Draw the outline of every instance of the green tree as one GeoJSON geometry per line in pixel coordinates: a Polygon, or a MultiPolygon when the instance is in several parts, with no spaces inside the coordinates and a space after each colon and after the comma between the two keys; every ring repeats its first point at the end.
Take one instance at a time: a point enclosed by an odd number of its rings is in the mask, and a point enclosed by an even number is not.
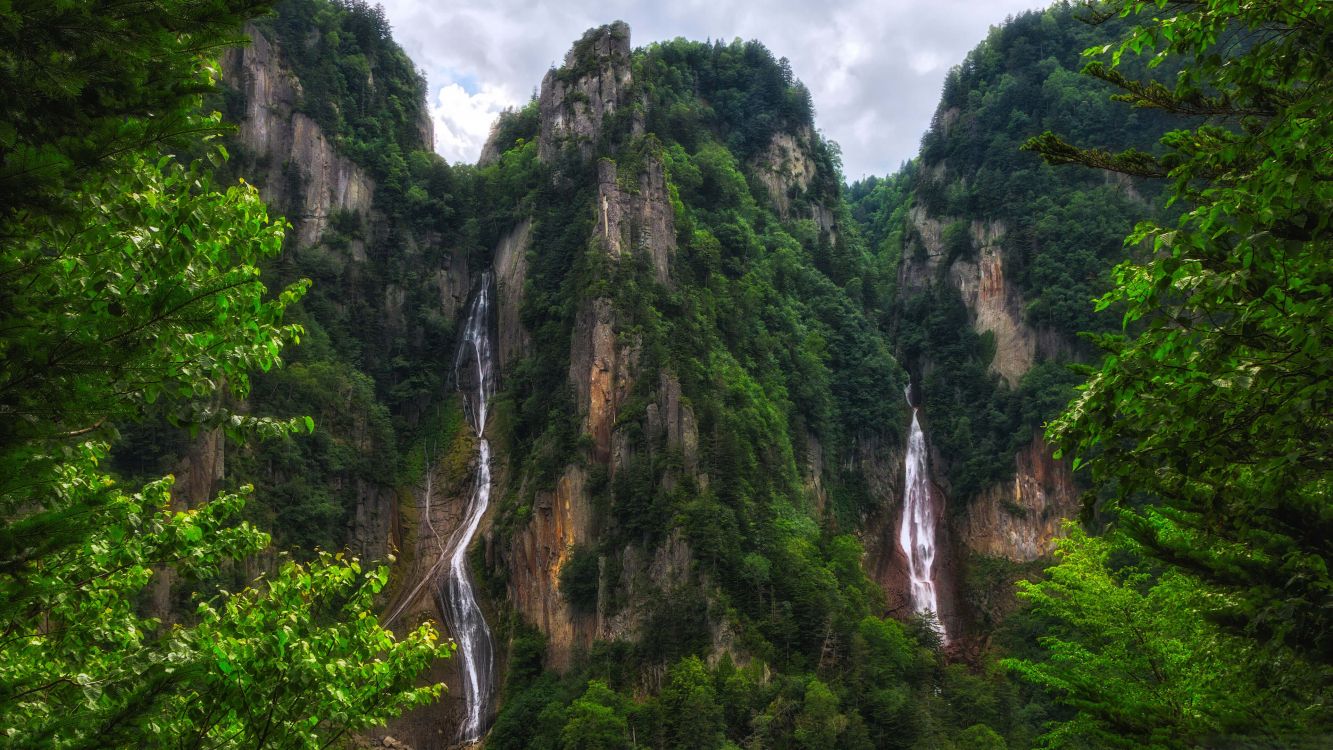
{"type": "Polygon", "coordinates": [[[1179,3],[1120,0],[1093,6],[1100,17],[1125,16],[1136,23],[1123,42],[1088,52],[1110,55],[1110,64],[1091,63],[1087,71],[1120,87],[1133,105],[1201,118],[1204,123],[1163,137],[1163,155],[1075,148],[1049,132],[1027,144],[1053,162],[1078,164],[1167,179],[1169,200],[1184,208],[1174,225],[1142,221],[1126,242],[1153,251],[1116,269],[1116,287],[1099,303],[1124,308],[1127,333],[1099,339],[1108,356],[1050,432],[1089,469],[1117,523],[1146,553],[1173,569],[1183,570],[1217,591],[1207,614],[1266,644],[1293,649],[1327,669],[1333,662],[1333,582],[1327,564],[1333,553],[1333,515],[1329,514],[1333,445],[1333,317],[1327,313],[1333,282],[1333,148],[1333,57],[1333,5],[1315,1],[1234,3],[1217,0],[1179,3]],[[1116,66],[1137,54],[1151,55],[1150,65],[1185,60],[1173,87],[1130,79],[1116,66]]]}
{"type": "Polygon", "coordinates": [[[624,700],[601,680],[594,680],[589,682],[585,693],[573,702],[568,710],[569,718],[561,732],[562,747],[566,750],[617,750],[630,746],[628,723],[623,710],[624,700]]]}
{"type": "Polygon", "coordinates": [[[669,669],[666,685],[662,689],[660,699],[665,715],[666,746],[679,749],[714,750],[724,742],[724,714],[707,668],[699,658],[691,656],[678,662],[669,669]]]}
{"type": "Polygon", "coordinates": [[[1125,331],[1097,339],[1107,356],[1060,418],[1049,433],[1088,467],[1117,541],[1072,537],[1046,583],[1027,586],[1024,595],[1056,623],[1044,662],[1010,662],[1025,677],[1053,691],[1077,713],[1046,738],[1050,745],[1077,745],[1090,739],[1130,747],[1183,747],[1220,736],[1260,736],[1278,745],[1327,730],[1333,719],[1326,697],[1333,661],[1333,582],[1327,565],[1333,550],[1330,469],[1333,465],[1333,322],[1327,310],[1333,282],[1333,148],[1333,6],[1322,2],[1120,1],[1093,4],[1096,18],[1126,17],[1134,24],[1123,42],[1087,51],[1110,62],[1091,62],[1085,71],[1119,87],[1124,101],[1203,121],[1164,136],[1161,155],[1078,148],[1048,132],[1026,144],[1054,164],[1077,164],[1167,180],[1169,201],[1182,209],[1174,224],[1141,221],[1126,244],[1151,249],[1115,269],[1115,286],[1098,305],[1124,309],[1125,331]],[[1138,55],[1150,55],[1149,67],[1184,61],[1173,87],[1127,77],[1120,62],[1138,55]]]}
{"type": "Polygon", "coordinates": [[[834,747],[839,736],[847,724],[847,719],[839,711],[838,699],[822,681],[812,678],[806,687],[802,711],[796,716],[794,736],[796,747],[806,750],[815,750],[834,747]]]}
{"type": "Polygon", "coordinates": [[[1083,747],[1089,741],[1103,747],[1189,747],[1209,737],[1247,735],[1284,736],[1304,729],[1319,709],[1301,705],[1319,690],[1311,672],[1287,653],[1257,652],[1247,640],[1204,619],[1217,595],[1178,569],[1158,573],[1146,562],[1127,562],[1123,545],[1108,537],[1090,537],[1076,530],[1058,546],[1059,564],[1047,570],[1048,578],[1038,583],[1020,582],[1021,595],[1030,602],[1036,613],[1055,623],[1041,641],[1047,657],[1040,661],[1010,660],[1005,663],[1030,681],[1042,684],[1078,712],[1072,720],[1056,724],[1044,740],[1052,747],[1083,747]]]}
{"type": "Polygon", "coordinates": [[[985,724],[975,724],[963,730],[959,735],[956,743],[958,750],[1007,750],[1007,745],[1002,736],[985,724]]]}
{"type": "Polygon", "coordinates": [[[219,71],[212,57],[222,45],[239,40],[242,23],[266,10],[272,0],[142,0],[138,2],[13,0],[0,7],[0,85],[5,93],[0,106],[0,215],[6,219],[26,209],[73,210],[71,191],[80,185],[90,169],[95,171],[116,155],[197,144],[201,134],[219,132],[218,122],[199,117],[199,95],[211,90],[219,71]]]}
{"type": "Polygon", "coordinates": [[[441,686],[414,687],[414,676],[445,650],[426,626],[398,640],[377,624],[372,599],[384,584],[384,570],[364,572],[356,561],[326,556],[308,565],[285,563],[270,577],[205,601],[179,625],[142,617],[138,606],[150,578],[166,567],[208,591],[210,581],[238,574],[233,561],[266,548],[269,536],[238,520],[246,489],[184,511],[172,506],[170,477],[127,490],[100,469],[117,428],[155,411],[192,430],[221,429],[233,437],[276,436],[314,427],[310,420],[255,417],[225,407],[248,393],[250,372],[278,366],[282,346],[301,332],[281,319],[306,288],[302,281],[270,296],[258,267],[280,249],[286,223],[271,221],[255,190],[242,184],[221,191],[200,162],[185,166],[158,152],[166,146],[207,150],[199,138],[218,129],[218,117],[197,114],[217,66],[210,58],[257,5],[224,1],[6,3],[0,11],[0,71],[7,94],[0,108],[0,189],[5,197],[0,222],[0,528],[0,731],[7,747],[320,747],[438,695],[441,686]]]}

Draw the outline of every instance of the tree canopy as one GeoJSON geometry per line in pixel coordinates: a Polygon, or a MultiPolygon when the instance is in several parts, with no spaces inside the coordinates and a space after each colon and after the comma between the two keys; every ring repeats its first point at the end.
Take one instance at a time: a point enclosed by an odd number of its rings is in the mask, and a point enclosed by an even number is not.
{"type": "MultiPolygon", "coordinates": [[[[1166,178],[1169,200],[1183,209],[1175,222],[1142,221],[1126,241],[1135,256],[1115,269],[1116,285],[1098,304],[1124,309],[1124,331],[1096,338],[1107,356],[1063,415],[1052,424],[1050,434],[1089,468],[1102,511],[1121,535],[1123,555],[1151,562],[1152,575],[1132,586],[1192,590],[1172,604],[1190,614],[1189,628],[1220,626],[1239,643],[1236,660],[1259,659],[1284,666],[1281,683],[1329,684],[1333,653],[1333,584],[1327,564],[1333,551],[1333,355],[1333,321],[1328,308],[1333,282],[1333,59],[1333,7],[1321,2],[1160,2],[1095,3],[1097,18],[1124,16],[1134,24],[1122,42],[1090,50],[1089,73],[1119,86],[1123,101],[1199,119],[1163,137],[1161,155],[1077,147],[1048,132],[1028,144],[1051,161],[1166,178]],[[1129,78],[1118,67],[1132,55],[1148,56],[1149,66],[1184,60],[1172,85],[1129,78]]],[[[1197,726],[1211,713],[1186,711],[1170,737],[1141,738],[1144,744],[1183,746],[1208,734],[1306,732],[1329,727],[1331,710],[1317,687],[1276,693],[1234,687],[1247,695],[1239,726],[1197,726]],[[1276,727],[1255,712],[1278,712],[1296,726],[1276,727]]],[[[1020,668],[1047,685],[1073,693],[1077,672],[1126,642],[1102,622],[1083,626],[1071,641],[1053,642],[1052,667],[1020,668]]],[[[1080,719],[1106,731],[1143,722],[1133,694],[1102,680],[1075,700],[1080,719]]],[[[1056,590],[1084,553],[1075,549],[1053,572],[1053,582],[1030,592],[1041,606],[1087,606],[1096,594],[1056,590]]],[[[1180,633],[1173,648],[1202,649],[1197,637],[1180,633]]],[[[1066,609],[1059,617],[1071,625],[1080,622],[1066,609]]]]}
{"type": "Polygon", "coordinates": [[[300,280],[273,295],[260,277],[259,265],[279,252],[286,222],[270,219],[255,189],[242,183],[224,189],[212,183],[211,166],[227,155],[204,138],[219,131],[219,117],[202,112],[202,97],[216,78],[215,56],[259,5],[251,2],[179,0],[116,2],[15,2],[0,8],[0,71],[6,96],[0,110],[0,491],[0,729],[7,747],[319,747],[439,695],[440,686],[414,687],[415,675],[446,650],[426,625],[399,640],[378,625],[372,603],[387,574],[327,553],[307,565],[285,562],[259,581],[246,580],[238,562],[268,546],[268,535],[236,519],[249,489],[226,493],[190,509],[172,500],[172,476],[129,488],[101,468],[119,429],[153,412],[195,431],[220,430],[234,438],[265,438],[314,428],[309,418],[268,418],[227,407],[248,394],[250,372],[278,366],[282,347],[302,332],[282,317],[309,284],[300,280]],[[168,569],[193,583],[201,595],[180,622],[165,622],[142,614],[144,587],[168,569]],[[173,149],[208,154],[209,160],[185,162],[166,154],[173,149]],[[214,588],[228,578],[240,584],[235,594],[214,588]]]}

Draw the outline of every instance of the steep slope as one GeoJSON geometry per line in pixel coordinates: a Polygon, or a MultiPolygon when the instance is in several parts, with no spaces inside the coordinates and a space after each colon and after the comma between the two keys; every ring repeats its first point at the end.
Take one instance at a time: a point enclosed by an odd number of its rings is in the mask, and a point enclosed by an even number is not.
{"type": "Polygon", "coordinates": [[[290,0],[246,29],[252,43],[224,59],[229,92],[219,104],[237,126],[229,169],[253,182],[293,226],[274,280],[312,277],[314,290],[294,313],[308,330],[284,369],[257,378],[250,409],[316,416],[315,436],[225,449],[220,435],[188,440],[146,430],[122,459],[128,468],[177,467],[183,503],[200,501],[219,485],[256,484],[255,513],[295,555],[320,545],[397,562],[384,613],[393,626],[428,618],[495,654],[494,684],[482,678],[481,659],[453,658],[429,674],[454,688],[443,703],[416,711],[387,730],[419,750],[447,746],[493,724],[488,747],[558,747],[560,737],[601,727],[655,747],[735,745],[873,747],[946,746],[964,730],[1024,744],[1046,708],[996,675],[945,662],[938,630],[920,613],[904,546],[928,543],[934,562],[926,567],[951,650],[978,665],[1017,565],[1042,557],[1074,500],[1073,478],[1034,435],[1071,383],[1061,364],[1085,353],[1071,331],[1087,326],[1078,298],[1091,295],[1138,188],[1058,175],[1007,149],[1086,90],[1068,71],[1087,40],[1064,9],[1020,18],[995,33],[952,78],[922,156],[903,174],[844,190],[835,151],[816,131],[809,93],[760,43],[668,42],[634,50],[623,22],[588,31],[524,109],[501,117],[477,167],[449,166],[431,153],[422,81],[391,39],[383,14],[360,3],[290,0]],[[909,461],[918,513],[937,520],[932,538],[901,543],[909,461]],[[925,449],[909,456],[908,371],[925,449]],[[498,370],[457,366],[487,347],[498,370]],[[1058,56],[1034,64],[1023,50],[1035,40],[1058,56]],[[476,419],[479,392],[487,393],[486,419],[476,419]]]}
{"type": "MultiPolygon", "coordinates": [[[[815,132],[808,92],[759,43],[705,44],[677,41],[633,50],[625,24],[591,30],[544,80],[538,99],[498,122],[482,163],[530,186],[497,262],[504,320],[520,322],[523,331],[499,330],[508,342],[494,425],[500,500],[477,565],[488,570],[493,598],[511,608],[506,685],[489,748],[550,746],[562,733],[590,731],[579,717],[589,710],[653,747],[746,740],[786,747],[803,712],[824,712],[831,742],[867,748],[948,736],[951,721],[911,698],[988,682],[962,673],[936,674],[932,656],[885,612],[909,617],[907,570],[896,543],[908,418],[901,373],[875,320],[892,302],[893,271],[868,252],[850,218],[833,153],[815,132]],[[687,694],[704,703],[680,706],[687,694]]],[[[937,636],[928,625],[914,624],[916,637],[929,644],[937,636]]],[[[996,710],[975,721],[1013,724],[996,710]]]]}
{"type": "MultiPolygon", "coordinates": [[[[423,579],[440,543],[433,531],[455,529],[469,499],[475,451],[455,392],[453,363],[465,306],[474,294],[481,243],[495,241],[477,227],[487,212],[472,209],[473,199],[486,188],[468,169],[451,168],[433,153],[423,80],[394,41],[381,11],[359,3],[283,0],[272,15],[246,25],[250,45],[226,52],[222,62],[225,91],[215,104],[236,127],[227,144],[232,158],[222,169],[257,185],[273,213],[291,222],[284,254],[268,272],[277,284],[307,276],[315,282],[309,295],[288,314],[306,328],[301,345],[287,350],[286,367],[257,376],[246,408],[256,413],[313,415],[317,433],[254,445],[227,446],[220,433],[190,439],[156,426],[131,431],[117,458],[122,471],[175,471],[177,501],[189,506],[211,497],[220,487],[255,484],[255,498],[246,512],[273,533],[276,549],[304,557],[316,547],[339,549],[378,562],[396,554],[395,589],[386,604],[397,604],[423,579]]],[[[446,623],[445,607],[422,588],[393,626],[410,624],[423,617],[446,623]]],[[[159,576],[153,606],[166,617],[183,610],[186,587],[159,576]]],[[[427,712],[430,736],[462,714],[460,701],[453,695],[427,712]]],[[[461,686],[457,659],[441,664],[433,677],[461,686]]],[[[271,567],[272,558],[253,560],[245,576],[271,567]]]]}
{"type": "Polygon", "coordinates": [[[1067,401],[1078,378],[1067,366],[1093,354],[1078,332],[1108,330],[1118,322],[1113,311],[1094,314],[1092,300],[1108,289],[1110,267],[1126,255],[1122,242],[1155,186],[1108,179],[1090,171],[1056,170],[1018,148],[1026,138],[1050,129],[1114,148],[1147,147],[1170,123],[1159,114],[1118,112],[1107,87],[1079,74],[1078,52],[1116,34],[1115,24],[1089,27],[1070,6],[1059,4],[1046,11],[1026,13],[999,27],[946,80],[941,101],[919,156],[901,174],[851,187],[854,215],[878,254],[898,267],[897,298],[885,325],[893,330],[897,350],[921,390],[938,485],[947,499],[955,559],[971,558],[967,609],[971,618],[988,619],[976,603],[990,598],[982,572],[1003,560],[1025,564],[1047,555],[1064,519],[1077,514],[1077,489],[1067,463],[1055,459],[1041,436],[1042,426],[1067,401]]]}

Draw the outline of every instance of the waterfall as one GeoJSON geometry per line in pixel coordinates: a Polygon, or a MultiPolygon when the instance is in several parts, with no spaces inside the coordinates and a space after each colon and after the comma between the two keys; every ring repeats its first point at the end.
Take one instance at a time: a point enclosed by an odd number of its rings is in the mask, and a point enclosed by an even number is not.
{"type": "Polygon", "coordinates": [[[466,419],[478,438],[478,458],[475,484],[461,525],[448,539],[445,551],[448,567],[446,585],[436,589],[439,605],[458,647],[463,669],[463,693],[466,710],[464,721],[459,730],[459,739],[467,744],[481,738],[493,691],[494,652],[491,633],[479,608],[467,566],[467,550],[489,505],[491,488],[490,445],[484,434],[489,403],[495,391],[497,374],[492,333],[491,273],[487,270],[482,276],[480,288],[469,310],[454,366],[458,388],[463,394],[466,419]]]}
{"type": "MultiPolygon", "coordinates": [[[[918,408],[914,406],[905,465],[905,486],[902,521],[900,526],[899,543],[908,563],[911,602],[914,612],[927,614],[932,620],[943,641],[947,643],[947,632],[938,617],[938,604],[933,567],[935,552],[936,520],[930,492],[925,437],[919,421],[918,408]]],[[[906,392],[909,406],[911,406],[910,383],[906,392]]]]}

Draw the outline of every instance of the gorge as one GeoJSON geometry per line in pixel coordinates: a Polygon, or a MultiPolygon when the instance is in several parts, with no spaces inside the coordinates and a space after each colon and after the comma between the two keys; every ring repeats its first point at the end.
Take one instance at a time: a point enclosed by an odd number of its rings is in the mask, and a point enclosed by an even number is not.
{"type": "MultiPolygon", "coordinates": [[[[462,104],[452,88],[431,102],[423,72],[396,41],[385,9],[366,0],[0,1],[0,530],[0,744],[16,750],[301,748],[309,750],[906,750],[1322,748],[1333,733],[1333,436],[1333,4],[1313,0],[1064,2],[1006,19],[948,73],[918,154],[893,174],[850,182],[793,64],[758,41],[637,41],[623,20],[586,30],[525,103],[499,115],[476,164],[448,163],[436,153],[432,115],[462,104]]],[[[802,40],[840,66],[867,52],[845,20],[887,16],[883,4],[816,10],[802,40]]],[[[468,54],[495,59],[452,7],[421,6],[414,35],[468,31],[468,54]]],[[[544,23],[527,11],[487,22],[490,32],[544,23]]],[[[923,60],[883,60],[883,83],[923,60]]]]}
{"type": "MultiPolygon", "coordinates": [[[[808,91],[759,43],[666,42],[635,49],[623,22],[590,30],[543,80],[534,101],[497,121],[478,166],[448,166],[432,156],[421,80],[387,33],[344,5],[313,28],[307,0],[249,26],[250,46],[227,54],[225,114],[238,122],[232,165],[294,222],[277,278],[314,277],[300,314],[310,334],[285,369],[259,379],[252,406],[314,412],[327,438],[228,462],[227,481],[254,480],[261,496],[295,498],[272,506],[281,543],[345,546],[372,560],[397,554],[388,623],[436,622],[459,645],[455,658],[431,672],[451,687],[443,703],[416,709],[384,732],[418,750],[486,739],[487,747],[527,747],[559,734],[581,701],[593,701],[666,747],[698,733],[781,742],[798,714],[833,690],[847,741],[890,747],[905,731],[922,743],[980,724],[1021,744],[1036,733],[1002,678],[944,669],[945,659],[979,668],[1014,604],[1011,581],[1047,555],[1076,506],[1073,477],[1040,438],[1041,423],[1070,391],[1063,364],[1082,356],[1071,328],[1038,311],[1057,287],[1041,277],[1047,228],[1009,219],[975,197],[995,168],[969,160],[979,119],[1003,119],[958,91],[995,85],[1003,72],[971,66],[951,79],[921,159],[893,178],[844,186],[833,149],[816,130],[808,91]],[[661,701],[728,678],[748,687],[700,723],[626,717],[631,695],[661,701]],[[937,689],[962,701],[969,690],[1005,695],[961,727],[925,699],[937,689]],[[911,614],[931,612],[946,658],[919,646],[911,614]],[[373,85],[341,68],[348,57],[370,61],[373,85]],[[895,694],[868,687],[884,679],[902,685],[895,694]],[[909,376],[918,400],[902,402],[909,376]]],[[[1064,61],[1053,70],[1019,67],[1021,85],[1056,97],[1084,39],[1066,10],[1021,17],[982,45],[987,54],[1044,33],[1059,36],[1064,61]]],[[[1085,179],[1056,173],[1025,160],[1031,200],[1071,200],[1081,212],[1085,179]]],[[[1126,207],[1124,189],[1095,186],[1108,214],[1126,207]]],[[[1097,246],[1107,266],[1120,244],[1110,229],[1097,246]]],[[[207,467],[187,460],[177,474],[189,478],[207,467]]]]}
{"type": "MultiPolygon", "coordinates": [[[[977,464],[957,445],[931,462],[921,412],[938,428],[957,431],[941,397],[956,392],[930,361],[953,356],[938,337],[986,333],[1052,342],[1051,348],[1014,361],[1005,342],[992,364],[1014,387],[1042,357],[1065,356],[1061,337],[1024,323],[1022,292],[998,275],[1007,255],[1004,227],[972,230],[985,280],[973,298],[951,221],[882,201],[883,190],[844,194],[827,147],[813,128],[806,91],[757,44],[709,45],[679,42],[634,50],[624,23],[591,30],[546,78],[530,106],[500,118],[475,172],[412,170],[405,179],[344,162],[335,149],[311,159],[300,125],[310,92],[283,59],[282,34],[303,38],[299,17],[279,18],[276,49],[260,28],[232,77],[246,93],[240,151],[282,166],[287,177],[260,186],[281,205],[296,198],[297,244],[339,260],[320,325],[375,367],[376,396],[395,414],[398,450],[423,472],[406,501],[425,510],[396,517],[371,497],[396,494],[391,481],[358,500],[357,517],[374,520],[362,550],[415,547],[399,590],[437,592],[434,615],[399,598],[394,609],[436,619],[459,645],[457,663],[438,674],[455,689],[442,707],[421,709],[388,733],[420,750],[479,737],[493,714],[487,698],[503,695],[490,744],[526,743],[543,734],[523,672],[577,675],[599,649],[622,649],[607,682],[657,693],[680,678],[659,670],[697,653],[739,665],[764,663],[814,675],[879,624],[835,625],[870,614],[932,612],[950,650],[963,654],[1013,606],[1002,584],[977,574],[1039,560],[1071,511],[1075,488],[1047,451],[973,445],[997,469],[990,489],[958,482],[956,466],[977,464]],[[944,299],[952,282],[961,290],[964,312],[919,344],[905,333],[926,316],[911,309],[918,289],[944,299]],[[481,223],[432,225],[378,196],[386,190],[408,197],[424,189],[439,211],[461,217],[480,209],[481,223]],[[872,217],[898,211],[903,259],[872,217]],[[717,108],[729,100],[773,109],[768,123],[717,108]],[[902,408],[906,375],[891,350],[918,375],[919,404],[902,408]],[[428,357],[455,350],[453,373],[432,372],[428,357]],[[390,361],[422,363],[411,381],[382,367],[390,361]],[[464,398],[454,405],[437,397],[452,379],[464,398]],[[444,434],[429,421],[460,408],[444,434]],[[340,185],[373,185],[369,203],[340,185]],[[865,563],[832,564],[863,546],[865,563]],[[342,295],[361,296],[356,323],[342,295]],[[773,290],[757,298],[741,290],[756,283],[773,290]],[[496,632],[481,612],[505,613],[496,632]],[[935,486],[959,494],[945,507],[935,486]],[[323,163],[354,177],[326,178],[323,163]],[[401,400],[412,380],[430,385],[401,400]],[[694,88],[673,88],[686,70],[694,88]]],[[[407,117],[403,135],[427,132],[407,117]]],[[[354,129],[329,143],[360,138],[354,129]]]]}

